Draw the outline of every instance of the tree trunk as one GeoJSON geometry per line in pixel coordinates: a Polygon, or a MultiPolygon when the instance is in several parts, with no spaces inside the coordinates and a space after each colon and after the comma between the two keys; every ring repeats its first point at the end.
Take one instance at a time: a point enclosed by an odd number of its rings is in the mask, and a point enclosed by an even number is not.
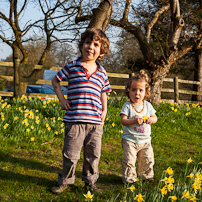
{"type": "MultiPolygon", "coordinates": [[[[193,87],[193,91],[195,91],[199,93],[201,93],[202,89],[202,50],[201,48],[196,48],[195,52],[196,54],[195,53],[196,59],[195,64],[194,81],[198,81],[201,82],[201,84],[200,85],[194,84],[193,87]]],[[[192,95],[192,101],[200,101],[202,100],[202,96],[201,94],[199,95],[192,95]]],[[[200,31],[202,28],[202,20],[200,20],[199,27],[200,31]]],[[[202,0],[200,0],[200,11],[202,11],[202,0]]]]}
{"type": "Polygon", "coordinates": [[[90,28],[95,27],[102,29],[104,31],[105,31],[108,24],[109,19],[110,19],[112,4],[113,0],[106,0],[102,1],[98,7],[99,8],[94,9],[93,11],[93,15],[91,19],[90,23],[88,27],[90,28]]]}
{"type": "Polygon", "coordinates": [[[19,49],[14,43],[13,46],[13,60],[14,64],[13,62],[14,67],[13,65],[14,71],[14,97],[16,97],[16,98],[20,96],[20,64],[19,53],[19,49]]]}
{"type": "Polygon", "coordinates": [[[152,84],[150,94],[150,100],[149,100],[152,104],[157,105],[158,105],[161,98],[161,91],[163,84],[163,78],[160,79],[154,83],[152,84]]]}
{"type": "MultiPolygon", "coordinates": [[[[195,53],[196,57],[195,68],[194,77],[194,81],[198,81],[202,83],[202,49],[198,49],[195,51],[196,55],[195,53]]],[[[193,91],[195,91],[201,93],[202,89],[202,84],[199,85],[195,84],[193,86],[193,91]]],[[[200,101],[202,100],[201,98],[202,96],[200,95],[192,95],[192,100],[195,101],[200,101]]]]}

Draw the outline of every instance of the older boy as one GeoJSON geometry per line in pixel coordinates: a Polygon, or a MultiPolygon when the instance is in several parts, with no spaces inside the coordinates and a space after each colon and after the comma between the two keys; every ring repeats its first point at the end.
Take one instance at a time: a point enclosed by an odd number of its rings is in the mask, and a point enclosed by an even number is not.
{"type": "Polygon", "coordinates": [[[63,110],[66,110],[63,120],[65,123],[65,134],[63,150],[63,167],[62,172],[58,174],[58,183],[50,189],[54,193],[61,193],[71,184],[75,183],[75,171],[78,160],[79,159],[82,145],[84,149],[84,158],[82,175],[82,179],[87,187],[92,191],[99,191],[95,184],[99,176],[98,168],[101,152],[101,141],[104,121],[107,113],[107,97],[106,93],[111,91],[110,85],[108,79],[105,69],[96,61],[109,52],[109,41],[105,34],[100,29],[92,28],[87,30],[81,35],[81,39],[79,43],[79,48],[81,52],[81,57],[74,61],[72,61],[65,65],[56,75],[52,80],[52,84],[59,100],[63,110]],[[60,88],[60,81],[69,81],[68,90],[68,100],[65,99],[60,88]]]}

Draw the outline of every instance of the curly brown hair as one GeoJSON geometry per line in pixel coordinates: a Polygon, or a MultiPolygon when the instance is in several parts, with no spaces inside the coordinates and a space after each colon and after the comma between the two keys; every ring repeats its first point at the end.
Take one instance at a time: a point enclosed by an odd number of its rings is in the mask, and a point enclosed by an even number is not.
{"type": "Polygon", "coordinates": [[[150,84],[150,79],[148,75],[148,72],[145,70],[144,69],[140,70],[140,73],[136,74],[137,75],[131,77],[128,81],[125,89],[125,95],[129,98],[130,98],[129,95],[129,91],[131,87],[132,82],[135,80],[145,81],[146,85],[146,91],[145,98],[146,100],[149,99],[150,95],[150,87],[149,82],[150,84]]]}
{"type": "MultiPolygon", "coordinates": [[[[87,28],[85,32],[81,34],[81,38],[78,45],[79,47],[80,52],[82,53],[82,50],[81,52],[84,43],[86,39],[90,39],[91,41],[96,40],[94,41],[99,41],[101,43],[100,54],[100,55],[104,54],[105,55],[109,53],[110,52],[109,45],[109,40],[105,33],[100,29],[98,28],[87,28]]],[[[100,56],[99,55],[98,60],[100,60],[103,58],[100,56]]]]}

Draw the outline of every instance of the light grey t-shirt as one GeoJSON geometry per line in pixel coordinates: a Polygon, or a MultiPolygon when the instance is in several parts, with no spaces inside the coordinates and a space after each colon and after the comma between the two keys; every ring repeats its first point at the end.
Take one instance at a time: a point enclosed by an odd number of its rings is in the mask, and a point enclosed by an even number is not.
{"type": "MultiPolygon", "coordinates": [[[[151,141],[151,125],[144,123],[140,125],[139,124],[135,124],[128,126],[124,126],[123,129],[122,138],[133,142],[137,144],[139,144],[151,141]]],[[[145,116],[149,117],[155,114],[156,112],[156,111],[153,107],[148,101],[144,101],[144,110],[140,113],[138,113],[134,110],[132,105],[130,101],[127,101],[123,106],[121,110],[120,115],[123,114],[127,116],[129,120],[130,119],[138,118],[145,116]]],[[[136,110],[139,112],[143,109],[143,105],[141,106],[135,106],[136,110]]]]}

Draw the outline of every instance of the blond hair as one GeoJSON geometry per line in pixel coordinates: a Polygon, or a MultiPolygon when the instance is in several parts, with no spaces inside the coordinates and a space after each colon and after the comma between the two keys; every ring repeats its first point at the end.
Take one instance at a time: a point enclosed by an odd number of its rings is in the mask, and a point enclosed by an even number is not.
{"type": "Polygon", "coordinates": [[[146,84],[146,88],[145,99],[148,99],[150,96],[150,87],[149,82],[150,84],[150,79],[146,70],[143,69],[139,71],[141,72],[137,74],[136,75],[131,77],[128,81],[125,89],[125,95],[129,98],[130,98],[129,95],[129,91],[131,87],[131,85],[134,80],[137,81],[137,80],[144,81],[146,84]]]}

